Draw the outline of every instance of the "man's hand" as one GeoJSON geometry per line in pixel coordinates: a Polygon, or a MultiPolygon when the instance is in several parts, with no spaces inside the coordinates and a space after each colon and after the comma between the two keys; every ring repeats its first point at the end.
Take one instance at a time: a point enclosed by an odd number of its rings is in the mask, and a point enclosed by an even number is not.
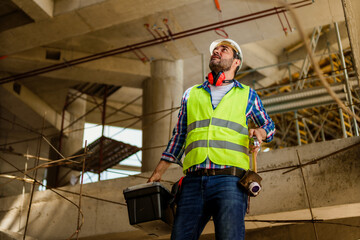
{"type": "Polygon", "coordinates": [[[161,178],[161,174],[160,174],[155,171],[154,171],[151,176],[148,180],[147,182],[160,182],[161,178]]]}
{"type": "Polygon", "coordinates": [[[255,128],[257,129],[249,129],[249,138],[253,138],[251,137],[256,136],[259,142],[259,146],[250,145],[249,148],[251,153],[252,152],[257,153],[259,151],[261,143],[266,139],[266,131],[264,129],[260,128],[255,128]]]}
{"type": "Polygon", "coordinates": [[[159,182],[161,179],[161,177],[163,174],[167,169],[170,165],[171,163],[166,161],[160,160],[160,161],[157,166],[150,178],[149,178],[147,182],[159,182]]]}

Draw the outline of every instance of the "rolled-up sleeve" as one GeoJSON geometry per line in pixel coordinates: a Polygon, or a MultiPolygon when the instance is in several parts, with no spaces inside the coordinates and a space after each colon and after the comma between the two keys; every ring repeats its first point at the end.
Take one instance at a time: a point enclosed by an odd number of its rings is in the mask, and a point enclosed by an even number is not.
{"type": "Polygon", "coordinates": [[[247,118],[251,118],[256,125],[261,128],[265,130],[267,135],[266,139],[263,141],[268,142],[269,142],[273,139],[275,132],[275,125],[271,118],[269,116],[264,108],[259,96],[258,95],[253,89],[250,89],[248,107],[247,114],[247,118]]]}

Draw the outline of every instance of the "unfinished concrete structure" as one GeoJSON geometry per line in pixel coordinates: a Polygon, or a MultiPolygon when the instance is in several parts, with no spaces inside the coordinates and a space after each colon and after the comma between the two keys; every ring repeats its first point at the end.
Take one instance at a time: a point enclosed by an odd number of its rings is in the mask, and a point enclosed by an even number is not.
{"type": "MultiPolygon", "coordinates": [[[[309,63],[309,58],[292,17],[277,1],[249,1],[219,0],[221,11],[217,9],[213,0],[162,0],[150,1],[96,0],[92,1],[52,0],[2,0],[0,4],[0,190],[0,235],[2,239],[21,239],[25,231],[28,239],[68,239],[77,230],[78,208],[50,190],[38,192],[39,184],[31,185],[36,171],[36,180],[54,188],[65,186],[58,191],[78,205],[80,184],[69,186],[72,178],[79,180],[79,173],[59,164],[73,164],[67,158],[81,149],[85,122],[143,130],[143,174],[83,185],[82,211],[84,215],[84,223],[79,234],[80,239],[150,239],[156,237],[129,225],[122,189],[144,182],[157,163],[171,133],[183,91],[191,86],[202,82],[208,71],[209,44],[212,40],[229,36],[240,44],[244,54],[244,65],[236,79],[256,89],[276,125],[277,131],[274,141],[262,148],[271,151],[260,154],[259,168],[264,179],[264,191],[259,198],[254,199],[247,220],[247,239],[360,239],[360,178],[358,126],[354,117],[344,112],[327,93],[309,63]],[[283,173],[293,168],[297,168],[289,173],[283,173]]],[[[311,48],[331,87],[355,115],[359,116],[359,36],[359,17],[360,3],[356,0],[291,0],[302,26],[311,41],[311,48]]],[[[168,187],[182,175],[181,170],[175,165],[164,178],[168,187]]],[[[98,147],[104,155],[98,157],[99,173],[105,166],[107,145],[100,138],[98,147]]],[[[214,239],[214,227],[209,223],[204,232],[202,239],[214,239]]],[[[107,168],[134,169],[117,163],[107,168]]],[[[169,239],[168,234],[156,238],[169,239]]]]}

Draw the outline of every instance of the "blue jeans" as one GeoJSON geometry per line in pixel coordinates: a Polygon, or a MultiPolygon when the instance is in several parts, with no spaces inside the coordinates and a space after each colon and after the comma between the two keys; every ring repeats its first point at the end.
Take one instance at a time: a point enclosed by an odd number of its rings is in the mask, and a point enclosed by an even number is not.
{"type": "Polygon", "coordinates": [[[244,219],[247,207],[247,193],[240,188],[237,183],[239,178],[235,176],[225,175],[219,175],[215,176],[187,176],[183,179],[182,190],[178,204],[176,215],[171,237],[172,240],[197,240],[212,215],[215,228],[215,235],[217,240],[243,240],[245,235],[245,230],[244,219]]]}

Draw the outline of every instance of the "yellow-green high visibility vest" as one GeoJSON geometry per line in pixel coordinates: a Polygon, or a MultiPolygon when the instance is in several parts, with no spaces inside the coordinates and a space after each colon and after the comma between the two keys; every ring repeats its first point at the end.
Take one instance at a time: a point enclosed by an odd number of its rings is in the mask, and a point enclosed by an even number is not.
{"type": "Polygon", "coordinates": [[[208,157],[212,162],[221,165],[225,165],[238,167],[247,170],[249,169],[248,144],[249,146],[248,131],[246,120],[246,110],[250,88],[246,85],[242,85],[244,88],[233,87],[222,99],[214,111],[209,93],[198,85],[193,87],[190,91],[187,103],[187,136],[185,146],[185,158],[183,164],[183,171],[194,165],[200,164],[208,157]]]}

